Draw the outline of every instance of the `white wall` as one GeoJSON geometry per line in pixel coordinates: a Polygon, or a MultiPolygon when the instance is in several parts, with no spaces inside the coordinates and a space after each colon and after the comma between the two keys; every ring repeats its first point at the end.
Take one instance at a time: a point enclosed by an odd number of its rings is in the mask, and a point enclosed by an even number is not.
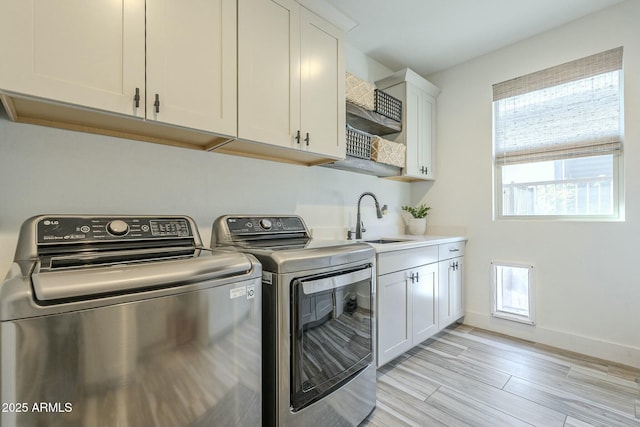
{"type": "Polygon", "coordinates": [[[374,60],[349,44],[346,44],[346,67],[347,71],[356,76],[367,81],[374,82],[383,78],[393,73],[393,70],[374,60]]]}
{"type": "MultiPolygon", "coordinates": [[[[217,216],[228,213],[245,213],[300,214],[316,235],[326,238],[344,238],[350,220],[355,227],[355,213],[358,196],[365,191],[374,191],[381,203],[389,206],[389,213],[381,220],[376,218],[372,200],[365,198],[362,202],[363,218],[370,238],[383,234],[397,234],[403,230],[399,207],[410,201],[410,184],[321,167],[308,167],[237,157],[115,138],[10,122],[0,107],[0,278],[7,271],[12,261],[20,225],[28,217],[44,213],[144,214],[185,214],[195,218],[205,243],[209,242],[211,224],[217,216]]],[[[363,55],[352,49],[350,54],[359,58],[363,55]]],[[[378,64],[374,67],[379,70],[385,68],[378,64]]],[[[368,73],[367,69],[359,68],[360,72],[368,73]]]]}
{"type": "Polygon", "coordinates": [[[438,99],[437,158],[438,174],[436,183],[413,184],[412,199],[414,203],[424,201],[433,207],[429,217],[431,226],[463,225],[467,227],[469,240],[466,255],[466,323],[532,340],[597,356],[640,367],[640,277],[637,272],[640,259],[640,119],[640,34],[638,30],[640,1],[630,0],[617,6],[428,77],[443,90],[438,99]],[[492,221],[492,84],[615,47],[624,45],[625,101],[625,151],[626,221],[620,222],[492,221]],[[490,264],[492,260],[532,262],[535,266],[537,311],[537,325],[533,327],[492,318],[490,314],[490,264]]]}

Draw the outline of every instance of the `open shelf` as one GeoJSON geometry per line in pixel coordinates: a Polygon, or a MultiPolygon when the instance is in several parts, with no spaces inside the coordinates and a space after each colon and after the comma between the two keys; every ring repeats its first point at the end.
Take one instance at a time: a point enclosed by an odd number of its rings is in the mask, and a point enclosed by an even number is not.
{"type": "MultiPolygon", "coordinates": [[[[401,132],[402,128],[402,123],[387,117],[376,112],[365,109],[357,105],[347,102],[346,105],[346,122],[352,127],[358,130],[374,135],[382,136],[391,134],[401,132]]],[[[332,163],[321,165],[327,167],[370,175],[381,177],[397,177],[401,176],[402,169],[398,167],[385,164],[370,160],[363,159],[347,155],[346,159],[332,163]]]]}
{"type": "Polygon", "coordinates": [[[401,175],[402,169],[398,167],[377,162],[371,160],[367,160],[347,155],[345,160],[341,160],[333,163],[329,163],[321,165],[327,167],[347,171],[382,177],[393,177],[401,175]]]}
{"type": "Polygon", "coordinates": [[[348,124],[357,129],[373,135],[377,135],[381,136],[400,132],[402,129],[402,123],[394,120],[373,111],[367,110],[357,105],[347,102],[346,105],[346,120],[348,124]]]}

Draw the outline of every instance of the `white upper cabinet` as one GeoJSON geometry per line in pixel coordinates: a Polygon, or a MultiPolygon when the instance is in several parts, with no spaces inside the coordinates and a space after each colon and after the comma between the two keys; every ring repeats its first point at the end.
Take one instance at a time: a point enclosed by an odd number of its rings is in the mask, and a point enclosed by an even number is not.
{"type": "Polygon", "coordinates": [[[146,103],[147,118],[165,123],[235,136],[236,129],[237,101],[236,86],[237,79],[236,50],[236,0],[201,0],[185,2],[174,0],[147,0],[147,72],[146,103]]]}
{"type": "Polygon", "coordinates": [[[436,112],[436,98],[440,92],[438,88],[411,70],[404,69],[388,77],[376,82],[377,86],[389,94],[403,101],[402,120],[403,124],[402,131],[393,138],[397,142],[406,144],[406,166],[403,170],[403,177],[407,180],[435,180],[435,134],[436,112]]]}
{"type": "Polygon", "coordinates": [[[313,13],[301,7],[301,17],[300,110],[300,127],[302,135],[302,149],[336,158],[345,158],[345,128],[346,124],[344,74],[343,32],[313,13]]]}
{"type": "Polygon", "coordinates": [[[424,90],[409,83],[405,83],[405,88],[407,101],[405,107],[406,115],[405,128],[407,151],[406,167],[403,172],[404,176],[421,179],[434,179],[434,161],[435,137],[434,133],[435,113],[435,98],[430,95],[424,90]]]}
{"type": "MultiPolygon", "coordinates": [[[[236,0],[195,0],[187,3],[174,0],[132,0],[123,1],[103,0],[1,0],[0,45],[3,56],[0,66],[0,91],[17,98],[24,96],[125,115],[202,131],[235,136],[237,121],[236,0]]],[[[69,120],[80,125],[86,125],[73,112],[60,119],[51,111],[45,120],[69,120]]],[[[111,118],[91,116],[89,126],[100,127],[108,123],[111,118]]],[[[149,129],[130,129],[120,121],[111,130],[135,133],[149,129]]],[[[21,107],[19,99],[9,109],[21,107]]]]}
{"type": "Polygon", "coordinates": [[[239,19],[238,37],[238,138],[254,141],[267,141],[271,144],[286,147],[296,147],[294,136],[299,127],[300,67],[300,51],[299,42],[300,22],[297,3],[292,0],[239,1],[238,10],[239,19]]]}
{"type": "Polygon", "coordinates": [[[344,29],[348,20],[330,5],[312,0],[192,0],[185,2],[174,0],[0,0],[0,99],[12,121],[32,123],[205,150],[310,165],[326,163],[345,158],[344,29]],[[342,28],[332,25],[337,20],[342,28]]]}
{"type": "Polygon", "coordinates": [[[344,97],[344,44],[343,31],[291,0],[257,0],[249,2],[239,2],[238,55],[239,72],[238,77],[238,136],[240,140],[252,141],[317,155],[321,157],[339,159],[345,156],[344,134],[345,122],[344,97]]]}
{"type": "Polygon", "coordinates": [[[145,62],[145,0],[134,0],[122,2],[109,1],[61,0],[2,0],[0,18],[0,44],[2,55],[0,63],[0,90],[27,95],[124,114],[144,117],[145,62]],[[141,108],[135,108],[134,96],[137,87],[141,97],[141,108]]]}

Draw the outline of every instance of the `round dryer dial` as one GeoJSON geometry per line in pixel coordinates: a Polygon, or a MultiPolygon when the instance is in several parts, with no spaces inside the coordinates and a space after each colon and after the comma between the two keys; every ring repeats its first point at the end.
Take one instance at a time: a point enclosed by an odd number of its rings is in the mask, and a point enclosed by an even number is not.
{"type": "Polygon", "coordinates": [[[109,233],[115,236],[122,236],[126,235],[129,231],[129,225],[125,221],[119,220],[113,220],[107,224],[106,228],[109,233]]]}

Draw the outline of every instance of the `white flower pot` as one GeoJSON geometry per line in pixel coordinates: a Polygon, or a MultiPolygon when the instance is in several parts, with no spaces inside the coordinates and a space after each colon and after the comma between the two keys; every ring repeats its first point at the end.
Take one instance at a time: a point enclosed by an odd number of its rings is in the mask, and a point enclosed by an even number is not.
{"type": "Polygon", "coordinates": [[[411,218],[407,220],[407,224],[409,229],[409,233],[413,235],[421,235],[425,234],[426,230],[426,218],[411,218]]]}

